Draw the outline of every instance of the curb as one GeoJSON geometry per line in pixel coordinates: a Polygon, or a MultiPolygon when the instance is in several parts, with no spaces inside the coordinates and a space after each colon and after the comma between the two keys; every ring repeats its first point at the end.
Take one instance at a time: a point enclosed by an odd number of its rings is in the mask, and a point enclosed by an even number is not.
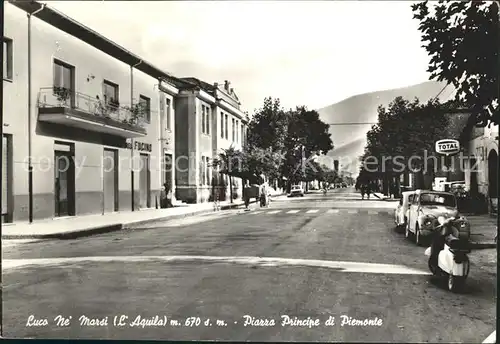
{"type": "MultiPolygon", "coordinates": [[[[23,239],[51,239],[70,240],[95,235],[108,233],[128,229],[134,229],[133,227],[149,223],[160,222],[167,220],[174,220],[192,216],[206,214],[216,212],[212,209],[204,209],[202,210],[194,211],[183,214],[175,215],[170,215],[157,218],[136,221],[125,223],[118,223],[79,230],[59,233],[23,235],[6,235],[2,236],[2,240],[23,239]]],[[[237,208],[245,204],[233,204],[221,206],[219,210],[225,210],[237,208]]],[[[255,201],[251,201],[250,204],[255,203],[255,201]]]]}
{"type": "Polygon", "coordinates": [[[98,234],[102,234],[110,232],[117,231],[122,229],[122,224],[118,223],[113,224],[84,229],[80,230],[57,233],[46,234],[16,235],[3,235],[1,240],[24,239],[52,239],[69,240],[92,235],[98,234]]]}
{"type": "Polygon", "coordinates": [[[497,246],[497,244],[496,243],[486,242],[472,242],[471,241],[470,246],[472,249],[483,249],[496,248],[497,246]]]}

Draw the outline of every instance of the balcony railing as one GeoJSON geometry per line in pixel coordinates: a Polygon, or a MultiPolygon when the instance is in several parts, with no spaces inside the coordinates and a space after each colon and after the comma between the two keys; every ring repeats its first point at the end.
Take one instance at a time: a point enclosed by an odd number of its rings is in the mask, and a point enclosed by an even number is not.
{"type": "Polygon", "coordinates": [[[40,113],[55,113],[55,110],[60,109],[64,112],[84,114],[87,119],[133,131],[145,132],[145,125],[146,109],[144,109],[138,104],[131,106],[122,106],[117,102],[112,100],[107,102],[100,99],[97,95],[95,98],[88,95],[65,88],[57,87],[45,87],[40,89],[37,102],[40,113]]]}

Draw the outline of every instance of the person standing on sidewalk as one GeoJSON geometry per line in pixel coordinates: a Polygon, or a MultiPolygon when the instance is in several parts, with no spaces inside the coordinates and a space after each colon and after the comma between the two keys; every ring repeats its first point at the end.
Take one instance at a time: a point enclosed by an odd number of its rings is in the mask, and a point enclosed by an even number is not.
{"type": "Polygon", "coordinates": [[[160,208],[169,208],[173,206],[172,203],[172,192],[168,184],[169,183],[164,183],[162,189],[160,197],[160,208]]]}

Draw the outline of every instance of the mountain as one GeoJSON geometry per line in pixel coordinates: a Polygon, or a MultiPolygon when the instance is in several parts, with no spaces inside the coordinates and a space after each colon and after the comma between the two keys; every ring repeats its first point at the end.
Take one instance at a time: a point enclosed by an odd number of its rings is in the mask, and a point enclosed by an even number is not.
{"type": "Polygon", "coordinates": [[[358,174],[359,168],[359,157],[363,154],[366,143],[366,134],[377,121],[378,118],[377,109],[379,105],[388,106],[396,97],[401,96],[408,100],[412,100],[416,97],[422,102],[426,102],[440,94],[439,99],[443,101],[447,100],[453,95],[454,91],[453,87],[449,86],[444,89],[445,83],[430,81],[406,87],[373,92],[353,96],[339,102],[317,110],[323,122],[330,124],[330,131],[334,147],[326,156],[322,156],[318,160],[332,167],[332,160],[340,160],[341,169],[351,172],[353,176],[358,174]]]}

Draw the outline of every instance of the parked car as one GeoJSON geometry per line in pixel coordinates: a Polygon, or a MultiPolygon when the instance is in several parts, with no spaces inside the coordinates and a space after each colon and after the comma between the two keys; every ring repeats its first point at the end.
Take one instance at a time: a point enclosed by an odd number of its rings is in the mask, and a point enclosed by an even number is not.
{"type": "Polygon", "coordinates": [[[407,238],[414,237],[417,245],[421,245],[424,238],[432,234],[435,228],[439,226],[438,217],[442,216],[446,218],[453,217],[459,220],[457,223],[460,235],[460,239],[470,240],[470,224],[468,220],[460,214],[457,208],[457,200],[455,195],[448,192],[444,192],[424,190],[416,190],[409,207],[406,226],[405,235],[407,238]]]}
{"type": "Polygon", "coordinates": [[[301,185],[293,185],[290,192],[289,197],[298,196],[303,197],[304,195],[304,191],[301,185]]]}
{"type": "Polygon", "coordinates": [[[413,197],[415,193],[414,191],[407,191],[403,192],[398,205],[395,210],[394,218],[397,230],[398,229],[404,228],[406,227],[408,211],[409,210],[409,206],[412,201],[413,197]]]}

